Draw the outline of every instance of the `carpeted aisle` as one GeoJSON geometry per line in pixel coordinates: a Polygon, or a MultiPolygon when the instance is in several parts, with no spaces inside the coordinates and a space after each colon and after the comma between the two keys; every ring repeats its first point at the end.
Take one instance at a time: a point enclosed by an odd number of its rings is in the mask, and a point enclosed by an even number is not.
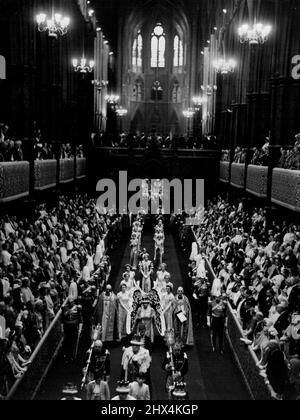
{"type": "MultiPolygon", "coordinates": [[[[153,387],[152,398],[155,400],[165,400],[167,396],[165,389],[165,373],[161,368],[166,352],[166,348],[164,345],[156,346],[156,347],[153,353],[152,372],[152,383],[153,387]]],[[[193,400],[205,400],[206,396],[204,384],[202,380],[202,376],[201,367],[198,360],[196,349],[193,348],[186,352],[188,353],[191,374],[187,378],[189,397],[193,400]]],[[[167,271],[169,271],[171,275],[171,281],[174,285],[174,292],[176,292],[177,288],[183,285],[182,278],[182,274],[180,269],[179,262],[173,236],[166,232],[165,251],[164,261],[167,265],[167,271]]],[[[154,232],[146,232],[143,237],[143,246],[147,249],[150,255],[152,259],[154,254],[153,240],[154,232]]]]}
{"type": "MultiPolygon", "coordinates": [[[[198,364],[201,368],[201,384],[204,388],[205,396],[207,400],[249,400],[250,398],[244,382],[235,361],[232,353],[228,345],[226,345],[224,355],[212,352],[210,333],[209,329],[200,328],[196,326],[196,320],[194,319],[194,326],[195,346],[190,359],[190,373],[187,381],[192,389],[191,399],[197,388],[197,384],[198,378],[195,378],[193,367],[198,364]]],[[[189,255],[181,250],[178,241],[175,240],[175,245],[178,263],[182,277],[182,283],[189,298],[193,309],[194,303],[191,294],[191,289],[190,280],[187,274],[188,260],[189,255]]],[[[198,395],[201,396],[201,389],[198,395]]]]}
{"type": "MultiPolygon", "coordinates": [[[[247,400],[249,397],[240,374],[229,349],[227,347],[224,355],[214,354],[211,349],[209,330],[198,329],[194,323],[195,346],[187,350],[189,361],[189,373],[186,378],[190,400],[247,400]]],[[[61,392],[63,385],[70,381],[80,385],[82,376],[81,372],[85,364],[87,350],[89,343],[88,337],[81,340],[77,362],[66,366],[61,357],[56,360],[36,398],[42,400],[56,400],[61,398],[61,392]]],[[[174,285],[174,293],[179,286],[184,286],[186,292],[190,299],[191,290],[187,273],[188,256],[180,248],[175,237],[166,231],[165,254],[164,260],[167,265],[167,269],[171,274],[171,280],[174,285]]],[[[162,339],[157,338],[152,357],[151,375],[152,379],[152,399],[158,401],[167,399],[165,388],[165,373],[161,367],[165,356],[166,348],[162,339]]],[[[118,293],[125,265],[129,262],[130,252],[128,237],[111,252],[112,269],[110,282],[114,289],[115,293],[118,293]]],[[[116,395],[115,391],[120,374],[120,365],[122,354],[122,349],[119,343],[114,343],[109,348],[111,355],[111,376],[110,385],[112,396],[116,395]]],[[[154,254],[153,239],[154,233],[152,228],[144,231],[141,245],[147,249],[152,260],[154,254]]]]}

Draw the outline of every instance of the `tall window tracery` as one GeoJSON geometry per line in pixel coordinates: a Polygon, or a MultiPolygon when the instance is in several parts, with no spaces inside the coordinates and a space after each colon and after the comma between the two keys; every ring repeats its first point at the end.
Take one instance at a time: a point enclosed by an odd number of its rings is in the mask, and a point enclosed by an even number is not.
{"type": "Polygon", "coordinates": [[[132,54],[132,68],[134,72],[136,72],[141,71],[142,67],[142,62],[143,42],[143,38],[139,30],[138,34],[133,43],[132,54]]]}
{"type": "Polygon", "coordinates": [[[184,63],[184,53],[183,42],[177,34],[174,38],[174,56],[173,65],[175,69],[178,69],[183,67],[184,63]]]}
{"type": "Polygon", "coordinates": [[[157,24],[157,25],[154,29],[151,39],[151,67],[154,68],[165,68],[166,62],[165,58],[166,46],[166,38],[163,27],[161,24],[157,24]]]}

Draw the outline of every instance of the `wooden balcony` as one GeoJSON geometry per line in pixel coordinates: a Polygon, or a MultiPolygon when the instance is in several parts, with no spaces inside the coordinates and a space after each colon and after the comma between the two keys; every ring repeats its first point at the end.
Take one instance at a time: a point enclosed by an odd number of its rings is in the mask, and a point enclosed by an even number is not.
{"type": "Polygon", "coordinates": [[[276,168],[273,170],[272,189],[272,202],[294,211],[300,212],[300,171],[284,169],[276,168]]]}
{"type": "Polygon", "coordinates": [[[243,189],[244,188],[245,178],[245,164],[235,163],[233,163],[231,167],[231,185],[237,188],[243,189]]]}
{"type": "Polygon", "coordinates": [[[69,158],[71,159],[61,159],[60,162],[60,183],[63,184],[69,183],[74,181],[74,158],[69,158]]]}
{"type": "Polygon", "coordinates": [[[230,172],[230,163],[225,161],[221,161],[220,164],[220,171],[219,180],[222,182],[227,183],[229,182],[230,172]]]}
{"type": "Polygon", "coordinates": [[[0,163],[0,203],[4,203],[12,201],[29,195],[29,162],[6,162],[4,163],[0,163]]]}
{"type": "Polygon", "coordinates": [[[78,179],[82,179],[86,177],[87,176],[86,165],[86,158],[77,158],[76,163],[76,178],[78,179]]]}
{"type": "Polygon", "coordinates": [[[57,166],[57,160],[38,160],[34,162],[35,177],[34,188],[36,191],[40,191],[55,187],[56,186],[57,166]]]}
{"type": "Polygon", "coordinates": [[[248,192],[258,197],[262,198],[266,198],[267,196],[268,174],[268,167],[263,166],[249,165],[247,171],[247,179],[246,188],[247,192],[248,192]]]}

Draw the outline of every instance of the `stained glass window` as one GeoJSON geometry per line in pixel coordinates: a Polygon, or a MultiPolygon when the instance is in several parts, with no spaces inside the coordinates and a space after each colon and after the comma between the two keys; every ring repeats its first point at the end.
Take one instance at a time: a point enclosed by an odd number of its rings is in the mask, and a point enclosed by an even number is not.
{"type": "Polygon", "coordinates": [[[154,29],[151,40],[151,67],[154,68],[164,68],[165,66],[165,62],[166,42],[166,38],[164,32],[164,30],[161,24],[157,24],[157,25],[154,29]]]}
{"type": "Polygon", "coordinates": [[[178,68],[183,67],[184,63],[184,56],[183,43],[181,39],[180,39],[178,35],[176,35],[174,39],[174,57],[173,64],[175,68],[178,68]]]}
{"type": "Polygon", "coordinates": [[[139,32],[133,43],[132,54],[132,68],[134,72],[140,71],[142,68],[142,59],[143,43],[143,39],[141,34],[139,32]]]}

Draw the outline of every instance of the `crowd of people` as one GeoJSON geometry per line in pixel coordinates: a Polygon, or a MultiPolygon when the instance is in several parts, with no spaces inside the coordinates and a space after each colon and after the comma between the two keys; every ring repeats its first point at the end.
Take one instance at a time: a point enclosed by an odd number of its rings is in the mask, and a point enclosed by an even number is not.
{"type": "Polygon", "coordinates": [[[216,136],[210,135],[202,137],[188,136],[173,136],[169,135],[165,136],[157,134],[150,134],[148,135],[144,133],[139,134],[125,133],[124,132],[116,136],[110,136],[103,133],[96,133],[93,137],[93,142],[95,147],[110,147],[133,148],[151,149],[155,148],[166,149],[187,149],[192,150],[211,149],[218,149],[216,136]]]}
{"type": "MultiPolygon", "coordinates": [[[[155,258],[152,262],[146,249],[142,248],[143,216],[138,216],[132,224],[130,264],[126,265],[120,282],[115,286],[120,288],[119,292],[115,294],[108,277],[103,288],[95,302],[91,307],[90,318],[85,320],[78,314],[71,348],[68,319],[70,311],[74,314],[75,306],[66,306],[66,318],[65,335],[66,351],[70,357],[76,350],[76,339],[82,323],[84,328],[91,331],[92,343],[87,355],[87,361],[82,382],[82,387],[85,391],[84,396],[86,400],[107,400],[111,399],[110,381],[111,371],[110,354],[106,347],[117,340],[123,347],[121,361],[120,381],[118,385],[116,399],[151,400],[151,375],[152,353],[155,340],[159,337],[163,337],[169,350],[161,366],[166,375],[166,391],[169,399],[182,399],[187,397],[185,376],[188,372],[188,359],[183,347],[193,345],[193,333],[191,307],[182,287],[178,288],[176,296],[173,292],[174,286],[171,282],[171,275],[167,270],[167,266],[162,262],[164,257],[164,242],[165,238],[163,221],[160,217],[154,229],[154,250],[155,258]],[[92,319],[92,325],[88,323],[92,319]]],[[[78,390],[73,386],[77,396],[78,390]]],[[[68,393],[69,385],[64,392],[68,393]]]]}
{"type": "Polygon", "coordinates": [[[71,302],[77,298],[77,288],[85,290],[92,271],[97,286],[93,292],[104,282],[110,268],[109,258],[105,256],[106,244],[112,245],[121,238],[124,221],[120,216],[104,215],[98,211],[93,200],[84,195],[73,197],[61,196],[56,206],[49,208],[45,205],[39,205],[33,214],[27,217],[3,216],[0,222],[0,368],[0,395],[6,395],[12,383],[26,372],[31,355],[45,332],[55,317],[56,313],[68,297],[71,302]]]}
{"type": "MultiPolygon", "coordinates": [[[[10,129],[8,125],[0,122],[0,162],[12,162],[23,161],[30,158],[30,147],[28,139],[26,140],[18,138],[14,138],[10,133],[10,129]]],[[[44,140],[43,141],[41,130],[36,129],[33,138],[33,154],[34,160],[44,160],[55,159],[57,154],[55,150],[55,145],[44,140]]],[[[74,157],[74,152],[71,143],[63,143],[59,145],[60,149],[60,159],[68,159],[74,157]]],[[[76,156],[80,158],[84,156],[83,145],[76,145],[76,156]]]]}
{"type": "Polygon", "coordinates": [[[218,335],[222,345],[222,339],[226,316],[224,311],[228,299],[244,331],[244,336],[240,339],[256,352],[259,360],[258,366],[260,373],[271,386],[274,398],[279,399],[285,398],[300,399],[300,279],[299,275],[300,265],[300,226],[282,221],[268,221],[265,209],[257,208],[252,210],[244,208],[243,203],[231,204],[219,197],[215,202],[209,202],[203,223],[195,231],[197,241],[193,245],[191,260],[190,275],[193,280],[195,291],[194,297],[198,302],[199,322],[207,327],[207,314],[212,314],[212,340],[214,351],[218,335]],[[213,285],[209,283],[205,264],[205,257],[209,261],[216,275],[213,285]],[[208,307],[210,301],[215,305],[214,309],[208,307]]]}
{"type": "Polygon", "coordinates": [[[9,135],[9,126],[0,122],[0,162],[21,161],[24,159],[22,147],[22,141],[19,139],[11,138],[9,135]]]}
{"type": "MultiPolygon", "coordinates": [[[[295,141],[292,147],[282,147],[280,150],[280,155],[276,167],[285,169],[298,170],[300,169],[300,134],[295,135],[295,141]]],[[[250,162],[252,165],[263,166],[269,166],[270,160],[270,156],[269,152],[270,148],[270,140],[268,136],[265,140],[265,144],[261,147],[254,147],[252,150],[252,157],[250,162]]],[[[233,163],[246,163],[246,150],[238,146],[237,146],[234,153],[233,163]]],[[[221,160],[226,162],[230,161],[230,150],[223,150],[221,160]]]]}
{"type": "MultiPolygon", "coordinates": [[[[131,220],[125,216],[121,217],[99,214],[95,201],[81,195],[73,199],[61,196],[57,205],[53,209],[40,204],[32,218],[4,217],[1,224],[0,295],[1,397],[7,395],[12,384],[27,371],[31,355],[61,307],[63,311],[64,337],[63,353],[67,364],[77,358],[78,339],[83,331],[91,335],[92,343],[84,372],[83,386],[88,400],[100,399],[107,400],[111,397],[109,386],[110,366],[110,355],[105,345],[117,341],[124,345],[117,399],[130,399],[149,400],[151,396],[151,354],[156,336],[168,337],[168,348],[174,348],[171,353],[167,353],[162,368],[166,373],[166,390],[170,399],[179,399],[187,395],[184,378],[188,370],[188,361],[183,349],[187,345],[193,345],[192,315],[189,301],[181,287],[174,295],[171,277],[164,262],[164,226],[162,219],[158,220],[153,237],[155,260],[151,262],[146,249],[142,248],[143,216],[139,216],[132,224],[130,264],[126,265],[120,284],[120,290],[116,295],[109,283],[111,267],[110,260],[106,253],[105,238],[110,235],[110,242],[117,242],[121,235],[125,217],[127,228],[131,220]]],[[[78,389],[68,383],[63,392],[65,399],[77,399],[78,389]]]]}
{"type": "Polygon", "coordinates": [[[295,142],[293,146],[294,147],[286,148],[281,148],[281,155],[279,160],[278,167],[286,169],[296,170],[300,170],[300,134],[295,135],[295,142]]]}
{"type": "MultiPolygon", "coordinates": [[[[227,303],[229,302],[243,330],[242,342],[256,352],[259,362],[257,366],[261,375],[271,387],[275,399],[300,399],[300,226],[277,219],[270,221],[264,209],[245,207],[242,201],[232,204],[220,197],[208,203],[201,223],[193,230],[184,223],[184,215],[174,215],[169,226],[176,226],[183,249],[187,250],[192,236],[194,240],[190,257],[189,274],[196,312],[192,314],[190,302],[181,286],[175,294],[169,269],[164,262],[165,240],[163,217],[158,215],[154,230],[154,261],[150,260],[149,254],[142,244],[144,215],[133,218],[100,214],[94,201],[84,195],[71,199],[61,196],[55,208],[38,207],[33,218],[3,217],[0,232],[1,243],[0,266],[0,294],[1,394],[6,395],[12,382],[26,373],[32,352],[49,326],[59,308],[63,307],[64,333],[64,355],[67,362],[76,360],[79,338],[83,328],[92,338],[82,383],[87,400],[109,400],[111,396],[110,383],[110,355],[106,346],[116,341],[123,346],[120,379],[116,399],[151,400],[151,355],[156,337],[163,337],[168,348],[162,368],[166,373],[166,390],[170,399],[187,398],[185,378],[188,372],[188,358],[183,348],[193,345],[193,318],[197,326],[211,329],[212,352],[224,352],[224,331],[227,321],[227,303]],[[105,237],[110,235],[116,243],[122,234],[124,217],[132,229],[130,258],[115,292],[110,284],[111,263],[106,253],[105,237]],[[207,261],[216,275],[213,283],[208,279],[207,261]]],[[[64,390],[65,399],[78,398],[78,390],[69,383],[64,390]]]]}

